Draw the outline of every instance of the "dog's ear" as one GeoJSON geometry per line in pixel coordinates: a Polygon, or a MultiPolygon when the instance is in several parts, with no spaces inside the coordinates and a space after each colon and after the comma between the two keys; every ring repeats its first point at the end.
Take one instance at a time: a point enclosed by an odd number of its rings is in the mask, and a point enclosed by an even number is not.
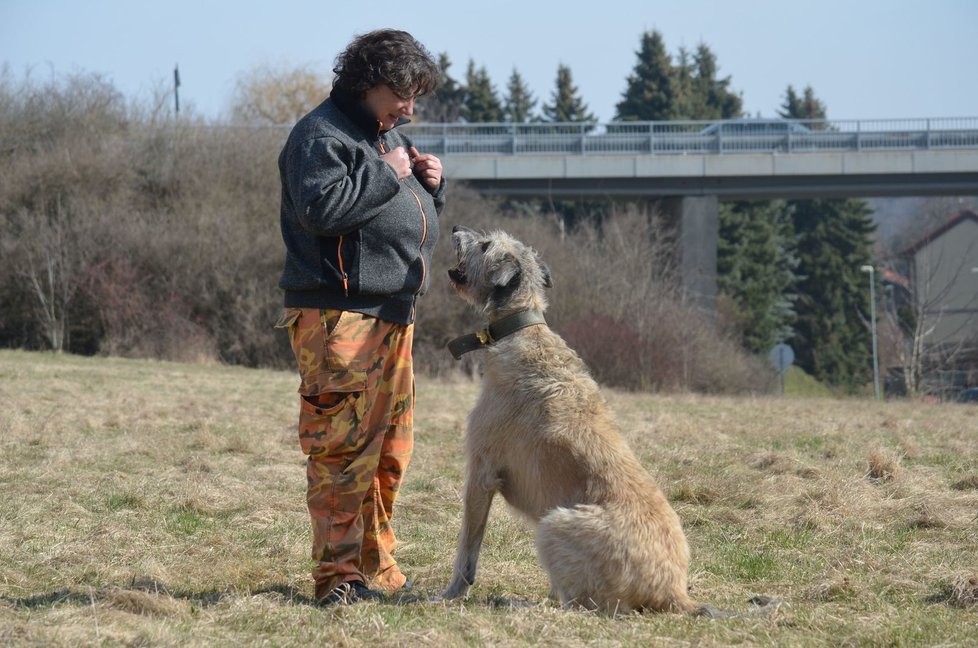
{"type": "Polygon", "coordinates": [[[521,269],[517,260],[513,254],[507,253],[504,256],[490,266],[487,273],[487,277],[492,285],[498,287],[505,287],[521,275],[521,269]]]}
{"type": "Polygon", "coordinates": [[[543,278],[543,284],[545,288],[552,288],[554,284],[550,270],[546,263],[540,258],[539,254],[536,254],[536,259],[537,263],[540,268],[543,278]]]}

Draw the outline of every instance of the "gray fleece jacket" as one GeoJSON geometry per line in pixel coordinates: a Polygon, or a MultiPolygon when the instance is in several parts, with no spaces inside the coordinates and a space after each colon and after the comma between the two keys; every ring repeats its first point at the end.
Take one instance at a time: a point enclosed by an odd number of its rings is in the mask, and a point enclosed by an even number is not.
{"type": "Polygon", "coordinates": [[[445,181],[432,193],[413,175],[399,181],[394,171],[378,156],[397,147],[411,147],[410,140],[395,130],[380,132],[378,121],[355,100],[336,88],[329,98],[295,125],[278,159],[281,181],[281,228],[287,254],[279,285],[284,290],[286,307],[335,308],[363,313],[386,320],[406,324],[414,321],[416,298],[428,289],[431,254],[439,234],[438,216],[444,205],[445,181]]]}

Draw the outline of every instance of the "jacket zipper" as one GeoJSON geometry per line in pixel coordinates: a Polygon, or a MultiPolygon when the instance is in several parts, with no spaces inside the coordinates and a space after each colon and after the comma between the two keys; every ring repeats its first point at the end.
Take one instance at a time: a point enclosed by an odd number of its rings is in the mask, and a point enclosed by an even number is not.
{"type": "MultiPolygon", "coordinates": [[[[418,205],[422,218],[423,231],[419,248],[419,255],[422,265],[422,274],[421,281],[418,287],[414,292],[415,297],[420,292],[424,285],[427,272],[426,265],[422,250],[427,238],[427,217],[419,196],[413,189],[407,187],[414,197],[418,205]]],[[[380,138],[381,132],[382,124],[378,123],[378,132],[377,137],[379,150],[383,154],[387,152],[380,138]]],[[[411,321],[415,316],[415,306],[412,302],[411,313],[411,321]]],[[[346,290],[346,274],[343,272],[344,282],[344,287],[346,290]]],[[[342,260],[340,260],[341,268],[342,273],[342,260]]]]}
{"type": "MultiPolygon", "coordinates": [[[[349,297],[349,280],[348,275],[345,270],[342,255],[342,246],[344,238],[344,235],[340,235],[338,240],[337,251],[338,268],[342,279],[344,297],[349,297]]],[[[382,154],[387,152],[380,138],[382,124],[378,122],[378,130],[377,134],[378,146],[382,154]]]]}
{"type": "MultiPolygon", "coordinates": [[[[422,251],[427,237],[427,218],[419,197],[410,187],[408,187],[418,204],[422,219],[423,229],[421,241],[419,247],[419,255],[422,265],[422,274],[421,281],[417,289],[415,290],[414,295],[417,296],[420,292],[424,285],[426,277],[426,265],[422,251]]],[[[413,322],[415,315],[415,305],[412,301],[411,316],[413,322]]]]}

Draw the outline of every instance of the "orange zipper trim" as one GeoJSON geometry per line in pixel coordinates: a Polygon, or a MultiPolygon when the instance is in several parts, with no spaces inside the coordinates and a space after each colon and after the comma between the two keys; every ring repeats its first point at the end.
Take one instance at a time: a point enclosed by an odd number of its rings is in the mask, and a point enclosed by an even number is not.
{"type": "MultiPolygon", "coordinates": [[[[423,254],[424,253],[420,253],[427,238],[427,217],[419,197],[410,187],[408,187],[418,204],[422,216],[423,230],[421,241],[419,247],[419,255],[422,265],[422,280],[418,288],[414,294],[417,295],[423,287],[425,282],[427,271],[426,265],[423,254]]],[[[414,305],[412,304],[411,320],[413,320],[415,314],[414,309],[414,305]]]]}

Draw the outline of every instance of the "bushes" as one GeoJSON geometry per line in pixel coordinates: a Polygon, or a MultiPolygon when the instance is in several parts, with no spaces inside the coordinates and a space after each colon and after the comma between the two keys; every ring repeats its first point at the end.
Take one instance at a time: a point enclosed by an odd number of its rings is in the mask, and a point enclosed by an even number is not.
{"type": "MultiPolygon", "coordinates": [[[[733,341],[720,336],[714,323],[703,319],[693,305],[686,303],[674,277],[672,238],[654,211],[650,213],[634,207],[616,210],[600,225],[582,225],[565,235],[557,223],[539,214],[528,216],[493,204],[464,189],[454,188],[442,219],[442,240],[432,264],[436,269],[431,290],[419,309],[416,339],[426,353],[419,355],[419,364],[429,371],[442,371],[453,361],[443,346],[455,336],[480,328],[483,322],[453,294],[444,272],[456,262],[447,236],[455,223],[482,230],[504,229],[535,248],[550,267],[555,284],[549,296],[548,322],[581,356],[601,383],[628,389],[689,390],[717,393],[765,392],[775,389],[774,375],[764,363],[741,352],[733,341]]],[[[479,354],[469,354],[461,368],[469,370],[479,354]]]]}
{"type": "Polygon", "coordinates": [[[185,360],[209,359],[258,366],[291,366],[287,344],[271,330],[281,299],[276,283],[283,256],[277,226],[279,192],[276,158],[284,133],[279,130],[246,130],[213,128],[193,119],[176,122],[156,113],[142,114],[124,107],[112,88],[97,77],[71,77],[41,85],[29,81],[16,85],[5,75],[0,88],[0,156],[4,180],[0,186],[0,215],[2,230],[0,345],[185,360]]]}
{"type": "MultiPolygon", "coordinates": [[[[276,287],[284,256],[278,225],[280,191],[276,158],[287,131],[209,125],[191,117],[175,121],[162,112],[124,106],[114,89],[97,76],[76,76],[39,85],[28,80],[19,84],[0,74],[0,281],[0,346],[63,349],[67,351],[287,368],[294,364],[284,334],[271,328],[280,313],[281,293],[276,287]]],[[[556,278],[548,320],[588,362],[600,382],[631,389],[676,389],[721,392],[768,390],[770,374],[718,336],[714,324],[701,320],[673,286],[668,240],[652,238],[649,233],[662,231],[653,215],[626,209],[607,218],[602,227],[582,226],[567,234],[543,214],[519,212],[485,199],[459,185],[452,185],[432,266],[431,290],[419,303],[415,353],[419,372],[477,371],[478,353],[457,364],[444,347],[448,340],[481,326],[483,321],[455,296],[445,274],[454,261],[448,235],[456,222],[480,229],[504,228],[538,249],[556,278]]]]}

